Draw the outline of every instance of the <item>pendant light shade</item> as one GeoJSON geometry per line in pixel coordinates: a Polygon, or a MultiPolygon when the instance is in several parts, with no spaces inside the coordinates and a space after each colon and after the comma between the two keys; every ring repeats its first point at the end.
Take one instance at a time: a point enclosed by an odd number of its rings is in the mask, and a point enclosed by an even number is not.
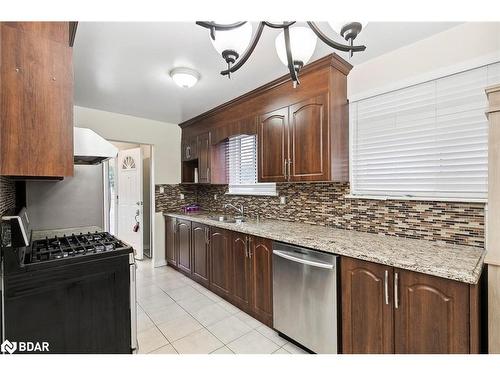
{"type": "MultiPolygon", "coordinates": [[[[292,56],[294,63],[299,62],[303,65],[307,64],[314,52],[316,46],[317,38],[313,31],[309,28],[305,27],[289,27],[290,39],[290,47],[292,56]]],[[[275,45],[277,53],[282,63],[286,66],[288,66],[288,64],[284,34],[283,30],[277,37],[275,41],[275,45]]]]}
{"type": "Polygon", "coordinates": [[[252,26],[250,22],[247,22],[241,26],[231,30],[220,30],[215,32],[215,41],[211,37],[210,39],[215,49],[222,55],[224,51],[233,51],[240,55],[244,52],[250,41],[252,34],[252,26]]]}

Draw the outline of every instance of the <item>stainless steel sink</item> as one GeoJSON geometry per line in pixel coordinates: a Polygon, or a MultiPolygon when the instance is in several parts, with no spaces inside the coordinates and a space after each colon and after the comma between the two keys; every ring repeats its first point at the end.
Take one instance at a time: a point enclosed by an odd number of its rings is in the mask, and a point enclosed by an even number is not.
{"type": "Polygon", "coordinates": [[[244,222],[246,219],[244,217],[238,216],[226,215],[220,214],[222,215],[213,215],[209,216],[209,219],[212,220],[216,221],[229,223],[244,222]]]}

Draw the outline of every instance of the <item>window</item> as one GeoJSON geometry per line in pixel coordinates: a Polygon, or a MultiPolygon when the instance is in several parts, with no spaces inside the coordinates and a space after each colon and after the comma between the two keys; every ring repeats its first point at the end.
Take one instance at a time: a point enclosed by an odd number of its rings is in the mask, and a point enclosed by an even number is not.
{"type": "Polygon", "coordinates": [[[351,187],[353,195],[385,197],[414,197],[424,199],[446,199],[487,200],[487,159],[488,123],[485,114],[487,100],[484,90],[487,86],[500,82],[500,63],[497,63],[358,101],[350,104],[351,136],[351,187]]]}
{"type": "Polygon", "coordinates": [[[239,135],[241,136],[230,137],[227,142],[226,147],[226,161],[228,174],[229,190],[229,194],[248,195],[276,195],[276,187],[275,183],[257,183],[257,139],[256,135],[239,135]]]}

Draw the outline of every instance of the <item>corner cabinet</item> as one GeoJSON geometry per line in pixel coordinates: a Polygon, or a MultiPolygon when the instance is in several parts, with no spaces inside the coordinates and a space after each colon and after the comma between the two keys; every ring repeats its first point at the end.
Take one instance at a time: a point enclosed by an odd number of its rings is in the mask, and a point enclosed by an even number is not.
{"type": "Polygon", "coordinates": [[[260,116],[258,129],[259,165],[259,182],[270,182],[287,181],[291,182],[310,181],[326,181],[330,179],[331,161],[329,145],[330,132],[328,114],[328,93],[297,103],[291,106],[270,112],[260,116]]]}
{"type": "Polygon", "coordinates": [[[70,36],[70,22],[1,22],[0,27],[0,103],[2,108],[0,126],[0,174],[24,178],[61,178],[73,175],[73,82],[72,49],[69,44],[70,36]]]}
{"type": "Polygon", "coordinates": [[[478,339],[476,329],[478,316],[469,313],[475,309],[476,300],[471,297],[474,292],[474,287],[464,283],[345,257],[341,258],[342,308],[342,352],[364,354],[368,353],[425,354],[454,354],[475,353],[479,351],[478,339]]]}

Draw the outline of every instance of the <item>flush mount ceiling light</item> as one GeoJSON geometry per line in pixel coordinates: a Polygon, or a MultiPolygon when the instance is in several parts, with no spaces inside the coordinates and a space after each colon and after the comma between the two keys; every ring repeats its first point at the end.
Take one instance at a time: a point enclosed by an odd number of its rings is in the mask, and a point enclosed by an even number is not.
{"type": "Polygon", "coordinates": [[[184,88],[188,88],[192,87],[197,83],[200,78],[200,74],[196,71],[192,69],[179,67],[174,69],[170,71],[170,75],[174,82],[179,86],[184,88]]]}
{"type": "Polygon", "coordinates": [[[228,24],[221,24],[210,21],[199,21],[195,23],[209,30],[211,41],[215,48],[221,55],[226,62],[227,68],[220,73],[229,77],[246,62],[254,50],[261,36],[265,26],[276,29],[283,29],[276,39],[275,45],[280,60],[288,67],[294,87],[300,83],[298,77],[299,71],[310,59],[314,51],[317,38],[329,46],[337,50],[347,52],[352,56],[354,52],[363,51],[367,48],[363,45],[357,46],[353,45],[353,41],[361,31],[363,27],[361,23],[357,22],[348,23],[342,26],[340,34],[349,44],[338,43],[324,34],[314,22],[307,22],[308,27],[291,27],[297,21],[278,23],[266,21],[259,22],[257,29],[252,39],[252,28],[250,23],[245,21],[228,24]]]}

